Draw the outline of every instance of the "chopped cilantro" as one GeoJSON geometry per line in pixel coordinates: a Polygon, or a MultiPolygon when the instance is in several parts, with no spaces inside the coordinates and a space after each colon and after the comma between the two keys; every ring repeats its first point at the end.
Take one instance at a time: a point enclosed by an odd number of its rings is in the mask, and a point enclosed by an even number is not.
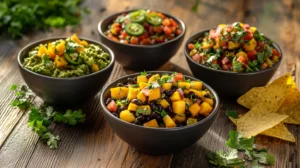
{"type": "Polygon", "coordinates": [[[165,110],[162,110],[161,115],[163,117],[167,115],[168,115],[165,110]]]}
{"type": "Polygon", "coordinates": [[[151,81],[150,86],[148,86],[149,89],[153,89],[161,87],[158,82],[152,82],[151,81]]]}
{"type": "Polygon", "coordinates": [[[232,62],[233,67],[234,71],[238,72],[242,72],[244,70],[242,66],[243,66],[243,63],[242,63],[238,61],[237,61],[236,57],[235,57],[232,62]]]}
{"type": "Polygon", "coordinates": [[[259,63],[263,64],[265,61],[265,56],[264,52],[257,52],[257,58],[259,62],[259,63]]]}
{"type": "Polygon", "coordinates": [[[147,76],[148,75],[146,71],[143,71],[139,74],[142,76],[147,76]]]}
{"type": "Polygon", "coordinates": [[[238,114],[236,110],[228,110],[227,108],[226,112],[225,112],[228,117],[235,118],[236,120],[238,117],[239,119],[238,114]]]}
{"type": "Polygon", "coordinates": [[[136,116],[143,115],[150,115],[151,111],[149,110],[151,109],[145,108],[138,107],[136,111],[136,116]]]}

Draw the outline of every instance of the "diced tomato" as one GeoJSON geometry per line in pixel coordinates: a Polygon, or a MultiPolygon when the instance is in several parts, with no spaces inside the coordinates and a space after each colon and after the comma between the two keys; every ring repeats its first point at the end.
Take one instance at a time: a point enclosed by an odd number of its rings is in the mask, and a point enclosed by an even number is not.
{"type": "Polygon", "coordinates": [[[268,66],[268,64],[266,63],[264,63],[262,64],[260,69],[263,70],[267,68],[268,66]]]}
{"type": "Polygon", "coordinates": [[[211,64],[212,63],[213,64],[217,64],[218,63],[217,60],[212,60],[211,64]]]}
{"type": "Polygon", "coordinates": [[[277,49],[273,49],[272,52],[273,55],[281,57],[280,56],[280,55],[277,49]]]}
{"type": "Polygon", "coordinates": [[[172,19],[170,19],[171,25],[174,27],[178,28],[178,24],[172,19]]]}
{"type": "Polygon", "coordinates": [[[189,45],[188,43],[188,47],[190,50],[194,49],[194,44],[190,43],[189,45]]]}
{"type": "Polygon", "coordinates": [[[230,32],[234,29],[233,28],[232,26],[228,26],[227,28],[226,26],[226,31],[229,32],[230,32]]]}
{"type": "Polygon", "coordinates": [[[146,21],[144,24],[143,22],[143,25],[144,29],[148,30],[150,26],[146,21]]]}
{"type": "Polygon", "coordinates": [[[251,40],[253,38],[252,34],[248,32],[244,38],[246,40],[251,40]]]}
{"type": "Polygon", "coordinates": [[[152,26],[149,26],[148,33],[150,34],[154,34],[154,30],[152,26]]]}
{"type": "Polygon", "coordinates": [[[139,41],[143,41],[141,40],[145,39],[149,37],[149,35],[146,31],[145,33],[139,36],[138,35],[139,41]]]}
{"type": "Polygon", "coordinates": [[[244,30],[248,30],[250,28],[249,24],[243,24],[243,28],[244,30]]]}
{"type": "Polygon", "coordinates": [[[231,63],[229,64],[223,64],[222,67],[223,70],[228,71],[231,69],[232,65],[231,63]]]}
{"type": "Polygon", "coordinates": [[[119,42],[118,38],[117,38],[111,34],[108,34],[108,38],[114,41],[119,42]]]}
{"type": "Polygon", "coordinates": [[[162,43],[163,42],[163,38],[159,36],[155,36],[154,39],[156,43],[162,43]]]}
{"type": "Polygon", "coordinates": [[[176,82],[177,81],[183,81],[183,77],[182,73],[176,73],[174,77],[174,81],[176,82]]]}
{"type": "Polygon", "coordinates": [[[214,29],[211,29],[209,33],[209,37],[212,38],[214,37],[215,31],[214,29]]]}
{"type": "Polygon", "coordinates": [[[122,30],[121,35],[119,35],[120,40],[121,39],[124,39],[129,35],[125,32],[127,31],[123,31],[122,30]]]}
{"type": "Polygon", "coordinates": [[[141,41],[141,45],[150,45],[151,43],[151,39],[150,38],[146,38],[141,41]]]}
{"type": "Polygon", "coordinates": [[[154,26],[152,27],[154,32],[157,33],[162,33],[164,29],[162,26],[154,26]]]}
{"type": "Polygon", "coordinates": [[[195,54],[192,58],[194,61],[199,62],[200,60],[200,56],[201,58],[200,54],[195,54]]]}
{"type": "Polygon", "coordinates": [[[252,61],[252,60],[256,60],[257,58],[256,54],[257,56],[257,52],[254,50],[251,51],[248,51],[247,54],[248,58],[252,61]]]}
{"type": "Polygon", "coordinates": [[[223,65],[230,63],[230,59],[228,57],[224,57],[221,62],[222,62],[223,65]]]}
{"type": "Polygon", "coordinates": [[[170,27],[164,27],[163,29],[165,34],[168,35],[170,35],[172,33],[172,29],[171,31],[170,27]]]}
{"type": "Polygon", "coordinates": [[[246,63],[247,65],[247,61],[245,57],[243,56],[239,56],[237,59],[238,62],[243,63],[243,66],[244,68],[246,63]]]}
{"type": "Polygon", "coordinates": [[[177,29],[176,32],[177,35],[181,34],[182,31],[179,29],[177,29]]]}
{"type": "Polygon", "coordinates": [[[127,44],[128,44],[128,41],[126,40],[120,40],[120,43],[127,44]]]}
{"type": "Polygon", "coordinates": [[[175,34],[175,32],[177,28],[175,27],[170,27],[170,28],[173,34],[174,32],[175,34]]]}
{"type": "Polygon", "coordinates": [[[132,36],[130,40],[130,44],[138,44],[139,43],[139,39],[137,37],[133,36],[132,36]]]}
{"type": "Polygon", "coordinates": [[[170,19],[167,18],[163,20],[162,24],[165,26],[170,26],[171,24],[171,23],[170,19]]]}
{"type": "Polygon", "coordinates": [[[108,105],[107,104],[107,109],[112,112],[116,112],[117,109],[117,105],[115,101],[113,100],[112,99],[108,105]]]}

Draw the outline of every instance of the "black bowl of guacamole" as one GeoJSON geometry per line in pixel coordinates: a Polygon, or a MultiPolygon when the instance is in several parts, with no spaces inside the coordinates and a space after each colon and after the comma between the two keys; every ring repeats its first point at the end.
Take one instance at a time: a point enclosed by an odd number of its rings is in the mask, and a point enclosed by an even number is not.
{"type": "Polygon", "coordinates": [[[73,39],[73,36],[69,38],[70,42],[68,46],[68,38],[64,37],[55,37],[34,42],[24,47],[18,54],[18,63],[21,74],[28,87],[38,96],[48,103],[59,104],[72,104],[87,101],[95,96],[100,91],[112,72],[115,60],[114,54],[110,48],[99,42],[92,40],[83,38],[73,39]],[[52,46],[53,48],[54,54],[50,51],[52,46]],[[65,44],[60,44],[65,40],[65,44]],[[77,43],[82,44],[80,47],[77,43]],[[86,53],[81,52],[86,50],[86,53]],[[77,52],[78,54],[73,54],[77,52]]]}

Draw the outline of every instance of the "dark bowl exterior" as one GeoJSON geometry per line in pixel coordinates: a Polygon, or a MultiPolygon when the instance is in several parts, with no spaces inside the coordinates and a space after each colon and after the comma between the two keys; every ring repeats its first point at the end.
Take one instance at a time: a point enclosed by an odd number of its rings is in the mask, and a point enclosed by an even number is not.
{"type": "Polygon", "coordinates": [[[240,96],[245,93],[253,87],[265,86],[272,77],[278,68],[282,60],[282,52],[279,46],[274,42],[273,45],[279,52],[281,56],[280,61],[272,67],[267,69],[256,72],[246,73],[241,73],[231,72],[220,70],[216,70],[212,69],[193,61],[189,54],[188,44],[199,37],[203,37],[205,32],[209,32],[209,30],[205,30],[194,35],[188,39],[185,45],[185,53],[186,59],[191,70],[194,76],[201,79],[215,89],[218,93],[221,98],[236,98],[240,96]]]}
{"type": "Polygon", "coordinates": [[[92,40],[81,38],[85,40],[90,43],[98,45],[106,52],[110,54],[111,63],[107,67],[103,69],[98,72],[80,77],[72,78],[56,78],[43,75],[33,72],[23,67],[23,62],[24,58],[28,55],[28,52],[39,44],[45,44],[45,43],[64,38],[66,37],[60,37],[58,38],[54,38],[38,41],[30,44],[25,47],[20,51],[18,55],[18,59],[19,69],[23,78],[30,89],[38,96],[48,103],[59,104],[72,104],[86,101],[92,98],[100,91],[112,72],[114,64],[114,54],[109,48],[102,44],[98,42],[92,40]]]}
{"type": "MultiPolygon", "coordinates": [[[[212,92],[216,99],[215,107],[213,111],[209,116],[195,124],[188,126],[173,128],[149,128],[132,124],[121,120],[113,115],[106,109],[105,102],[106,98],[109,97],[110,92],[109,89],[116,86],[120,82],[126,81],[127,77],[134,77],[139,74],[133,74],[122,78],[107,85],[103,90],[100,97],[101,105],[103,109],[105,118],[108,122],[110,126],[119,137],[127,143],[139,151],[146,154],[155,155],[162,155],[171,154],[179,151],[197,142],[208,130],[211,126],[215,119],[218,113],[219,105],[219,100],[218,96],[214,90],[204,83],[204,86],[212,92]]],[[[168,72],[154,71],[153,73],[165,74],[166,73],[172,73],[168,72]]],[[[195,80],[199,80],[188,76],[184,76],[188,79],[195,80]]]]}
{"type": "Polygon", "coordinates": [[[104,33],[107,29],[108,25],[111,24],[116,17],[121,14],[131,12],[129,11],[124,11],[110,16],[99,22],[98,26],[98,30],[100,34],[100,40],[108,46],[114,51],[116,57],[116,61],[126,68],[134,70],[152,70],[158,68],[164,64],[173,56],[174,56],[181,45],[185,36],[186,28],[185,24],[179,19],[175,17],[168,14],[162,13],[167,16],[174,19],[178,24],[182,32],[180,35],[170,41],[155,45],[136,45],[124,44],[110,40],[104,33]]]}

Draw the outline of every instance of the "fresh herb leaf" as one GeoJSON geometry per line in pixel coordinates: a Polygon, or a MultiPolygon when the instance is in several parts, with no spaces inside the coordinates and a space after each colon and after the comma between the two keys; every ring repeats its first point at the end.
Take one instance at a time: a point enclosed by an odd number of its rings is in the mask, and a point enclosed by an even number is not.
{"type": "Polygon", "coordinates": [[[150,86],[148,86],[149,89],[153,89],[161,87],[158,82],[152,82],[151,81],[150,86]]]}
{"type": "Polygon", "coordinates": [[[136,116],[143,115],[150,115],[151,111],[149,110],[151,109],[145,108],[138,107],[136,111],[136,116]]]}
{"type": "Polygon", "coordinates": [[[272,56],[273,52],[272,53],[272,49],[268,44],[265,50],[265,57],[269,57],[272,56]]]}
{"type": "Polygon", "coordinates": [[[238,61],[237,60],[235,56],[232,62],[233,68],[233,70],[236,72],[240,72],[244,71],[243,65],[244,64],[238,61]]]}
{"type": "Polygon", "coordinates": [[[47,144],[49,147],[49,148],[53,149],[57,149],[58,143],[58,142],[60,139],[60,137],[59,136],[55,136],[50,132],[49,131],[47,132],[42,135],[41,134],[41,139],[43,140],[47,140],[47,144]]]}
{"type": "Polygon", "coordinates": [[[241,134],[235,131],[231,130],[230,130],[229,134],[229,138],[226,143],[227,146],[231,148],[237,149],[239,150],[252,149],[254,144],[254,137],[248,138],[250,139],[244,138],[243,138],[241,134]]]}
{"type": "Polygon", "coordinates": [[[10,89],[11,91],[15,92],[16,98],[11,102],[11,106],[17,107],[21,110],[27,110],[30,106],[30,101],[29,103],[30,98],[34,95],[31,91],[32,90],[28,89],[25,85],[20,86],[22,87],[17,87],[17,85],[12,85],[10,89]]]}
{"type": "Polygon", "coordinates": [[[168,115],[166,111],[164,110],[162,110],[161,115],[162,117],[166,117],[164,116],[168,115]]]}
{"type": "Polygon", "coordinates": [[[207,154],[208,160],[209,158],[209,163],[210,163],[218,167],[222,167],[235,168],[237,166],[243,166],[245,161],[245,160],[238,158],[238,151],[235,149],[230,149],[228,152],[218,151],[214,153],[215,152],[211,152],[207,154]]]}
{"type": "Polygon", "coordinates": [[[235,118],[236,120],[238,117],[239,119],[238,114],[236,110],[228,110],[227,108],[226,112],[225,112],[228,117],[235,118]]]}
{"type": "Polygon", "coordinates": [[[73,111],[69,109],[70,110],[67,110],[65,114],[61,115],[63,114],[56,113],[54,116],[54,121],[61,122],[74,126],[75,125],[78,123],[83,123],[85,120],[85,114],[83,114],[81,110],[75,110],[73,111]]]}
{"type": "Polygon", "coordinates": [[[15,84],[12,84],[10,87],[10,91],[14,91],[19,87],[15,84]]]}
{"type": "Polygon", "coordinates": [[[275,160],[274,156],[273,156],[269,154],[268,154],[266,149],[262,149],[258,150],[254,150],[252,156],[253,154],[253,159],[254,157],[256,161],[257,159],[259,163],[267,165],[273,165],[275,164],[275,160]]]}
{"type": "Polygon", "coordinates": [[[123,106],[129,103],[129,100],[128,99],[125,99],[121,100],[116,100],[116,104],[119,106],[123,106]]]}
{"type": "Polygon", "coordinates": [[[246,35],[246,32],[242,30],[237,32],[233,35],[232,41],[233,39],[234,43],[239,43],[239,42],[242,38],[243,37],[246,35]]]}
{"type": "Polygon", "coordinates": [[[200,46],[200,42],[199,44],[198,40],[194,46],[195,49],[199,50],[200,46]]]}
{"type": "Polygon", "coordinates": [[[257,52],[257,58],[259,62],[259,63],[263,64],[265,61],[265,56],[264,52],[257,52]]]}
{"type": "Polygon", "coordinates": [[[144,71],[139,74],[142,76],[147,76],[148,75],[146,71],[144,71]]]}

